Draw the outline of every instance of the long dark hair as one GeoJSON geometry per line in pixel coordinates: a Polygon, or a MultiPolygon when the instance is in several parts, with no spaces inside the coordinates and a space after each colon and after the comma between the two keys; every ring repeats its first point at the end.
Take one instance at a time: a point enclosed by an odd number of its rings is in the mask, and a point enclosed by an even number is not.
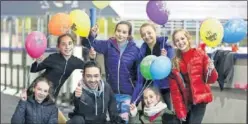
{"type": "Polygon", "coordinates": [[[66,33],[61,35],[60,35],[57,40],[57,45],[58,47],[60,43],[62,38],[66,36],[70,37],[72,40],[74,45],[75,43],[76,42],[74,37],[76,37],[72,34],[66,33]]]}

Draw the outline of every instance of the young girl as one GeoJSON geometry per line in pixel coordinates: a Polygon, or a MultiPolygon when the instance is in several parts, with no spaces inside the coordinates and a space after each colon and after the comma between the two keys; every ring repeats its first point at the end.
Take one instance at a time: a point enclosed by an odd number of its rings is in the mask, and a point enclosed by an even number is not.
{"type": "MultiPolygon", "coordinates": [[[[56,99],[59,93],[60,89],[71,74],[75,69],[83,69],[84,63],[82,60],[72,55],[75,40],[74,40],[72,35],[70,34],[64,34],[60,36],[59,35],[57,42],[57,47],[59,51],[60,52],[51,54],[45,59],[42,57],[38,59],[32,64],[31,68],[31,72],[38,72],[44,70],[42,69],[46,69],[46,70],[42,75],[48,79],[53,83],[54,90],[53,94],[55,98],[56,99]]],[[[28,89],[28,97],[32,92],[32,84],[28,89]]]]}
{"type": "Polygon", "coordinates": [[[43,77],[38,77],[34,82],[34,87],[32,87],[33,91],[33,95],[32,95],[28,97],[27,96],[26,90],[25,89],[21,95],[21,98],[11,119],[11,123],[19,124],[23,124],[30,123],[28,124],[34,123],[53,124],[57,124],[58,122],[58,109],[55,104],[54,100],[51,96],[52,90],[52,85],[50,81],[43,77]]]}
{"type": "Polygon", "coordinates": [[[187,121],[183,123],[194,123],[201,124],[206,108],[206,104],[211,102],[213,98],[212,97],[212,93],[209,84],[213,83],[218,79],[218,74],[215,68],[213,62],[209,58],[207,54],[200,48],[191,48],[191,38],[190,33],[185,30],[181,29],[177,30],[173,33],[172,39],[173,37],[173,43],[177,49],[176,50],[176,55],[173,59],[173,69],[169,79],[172,99],[172,101],[177,117],[182,120],[187,121]]]}
{"type": "MultiPolygon", "coordinates": [[[[138,48],[134,42],[131,36],[132,30],[132,24],[126,21],[121,21],[116,25],[115,30],[114,37],[107,40],[94,40],[95,36],[96,38],[96,33],[98,29],[97,26],[93,27],[89,39],[91,42],[92,47],[98,52],[104,55],[106,78],[107,81],[110,85],[116,95],[117,100],[117,104],[121,104],[122,105],[117,105],[121,108],[125,108],[126,104],[130,104],[131,97],[133,93],[134,86],[135,86],[134,82],[136,81],[136,72],[139,49],[138,48]],[[123,104],[120,103],[125,103],[123,104]]],[[[129,109],[124,109],[119,111],[124,120],[128,120],[128,117],[129,109]]]]}
{"type": "Polygon", "coordinates": [[[166,104],[162,101],[161,97],[160,92],[156,87],[148,87],[147,89],[146,87],[143,93],[143,101],[141,110],[137,110],[137,108],[135,104],[131,104],[130,107],[130,123],[133,124],[165,124],[172,123],[174,124],[178,122],[172,120],[168,120],[165,115],[165,113],[173,115],[173,113],[168,109],[166,104]]]}
{"type": "MultiPolygon", "coordinates": [[[[173,55],[174,52],[172,47],[168,44],[166,43],[168,38],[169,37],[157,37],[156,35],[156,31],[155,26],[149,23],[144,23],[140,28],[140,34],[144,42],[141,47],[140,50],[139,60],[141,61],[144,58],[149,55],[162,56],[160,55],[166,56],[172,59],[173,55]]],[[[168,106],[169,109],[171,109],[170,93],[168,79],[166,78],[159,80],[155,80],[154,79],[153,84],[158,84],[160,88],[160,91],[165,102],[168,106]]],[[[138,89],[135,89],[135,93],[138,94],[142,88],[150,82],[150,80],[145,84],[146,81],[141,74],[139,68],[138,70],[138,79],[139,79],[137,83],[139,84],[141,84],[136,87],[138,89]]]]}

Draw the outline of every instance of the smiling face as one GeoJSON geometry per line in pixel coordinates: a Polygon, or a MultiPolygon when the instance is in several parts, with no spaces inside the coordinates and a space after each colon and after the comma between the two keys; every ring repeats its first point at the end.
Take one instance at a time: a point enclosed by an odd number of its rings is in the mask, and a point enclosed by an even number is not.
{"type": "Polygon", "coordinates": [[[129,30],[130,30],[128,25],[124,24],[118,24],[115,31],[115,37],[117,41],[117,42],[121,43],[127,41],[127,40],[129,36],[129,30]]]}
{"type": "Polygon", "coordinates": [[[61,55],[67,56],[67,57],[72,55],[73,50],[74,46],[73,39],[69,36],[63,36],[60,40],[60,42],[58,44],[58,48],[60,52],[61,53],[63,54],[61,55]]]}
{"type": "Polygon", "coordinates": [[[154,28],[155,27],[153,27],[150,25],[145,25],[147,26],[142,26],[140,30],[140,34],[145,43],[150,44],[154,44],[152,43],[156,42],[156,32],[154,28]]]}
{"type": "Polygon", "coordinates": [[[160,100],[160,96],[158,95],[152,90],[148,88],[145,90],[144,91],[144,102],[146,107],[149,108],[155,106],[160,100]]]}
{"type": "Polygon", "coordinates": [[[95,67],[89,67],[85,68],[85,70],[83,76],[84,74],[84,82],[88,88],[93,89],[91,90],[96,90],[100,84],[101,77],[100,70],[99,68],[95,67]]]}
{"type": "Polygon", "coordinates": [[[46,97],[47,99],[47,97],[49,93],[49,89],[50,87],[47,82],[43,81],[39,81],[41,82],[38,82],[36,86],[34,87],[34,91],[35,99],[38,103],[42,103],[43,102],[46,97]]]}
{"type": "Polygon", "coordinates": [[[188,35],[185,31],[181,30],[183,31],[176,31],[178,32],[174,33],[173,38],[173,42],[176,47],[183,52],[185,52],[189,50],[190,48],[190,41],[189,37],[190,39],[189,33],[188,35]]]}

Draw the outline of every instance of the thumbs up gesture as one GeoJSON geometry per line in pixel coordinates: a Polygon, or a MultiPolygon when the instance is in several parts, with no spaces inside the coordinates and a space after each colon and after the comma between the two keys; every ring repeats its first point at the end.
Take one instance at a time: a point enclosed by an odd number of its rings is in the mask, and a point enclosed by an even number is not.
{"type": "Polygon", "coordinates": [[[79,82],[77,87],[76,88],[75,93],[75,97],[79,97],[77,98],[81,97],[82,93],[82,86],[81,82],[79,82]]]}
{"type": "Polygon", "coordinates": [[[24,89],[20,95],[21,100],[26,101],[27,99],[27,89],[24,89]]]}

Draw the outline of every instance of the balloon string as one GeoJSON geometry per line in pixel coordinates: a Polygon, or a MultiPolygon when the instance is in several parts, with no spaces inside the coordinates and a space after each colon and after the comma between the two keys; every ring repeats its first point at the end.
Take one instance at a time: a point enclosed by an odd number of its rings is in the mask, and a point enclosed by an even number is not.
{"type": "MultiPolygon", "coordinates": [[[[163,47],[164,49],[165,39],[166,34],[164,29],[163,34],[163,47]]],[[[161,27],[165,29],[165,24],[161,27]]]]}
{"type": "Polygon", "coordinates": [[[136,103],[141,96],[142,96],[143,92],[145,89],[145,88],[149,87],[152,82],[152,80],[149,82],[147,86],[146,85],[148,81],[147,79],[143,87],[142,88],[141,92],[139,94],[133,103],[136,104],[136,103]]]}
{"type": "Polygon", "coordinates": [[[98,14],[97,18],[100,18],[102,9],[100,9],[98,14]]]}
{"type": "MultiPolygon", "coordinates": [[[[88,37],[87,39],[91,49],[92,46],[91,43],[88,37]]],[[[95,39],[95,37],[93,40],[94,43],[95,39]]]]}

